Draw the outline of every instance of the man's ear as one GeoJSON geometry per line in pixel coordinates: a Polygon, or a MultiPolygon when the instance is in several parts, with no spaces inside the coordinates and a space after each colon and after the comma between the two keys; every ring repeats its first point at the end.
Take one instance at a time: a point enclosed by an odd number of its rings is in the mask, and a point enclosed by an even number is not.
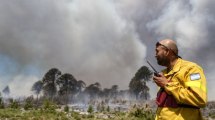
{"type": "Polygon", "coordinates": [[[171,51],[167,50],[166,49],[165,56],[167,56],[171,53],[169,52],[171,51]]]}

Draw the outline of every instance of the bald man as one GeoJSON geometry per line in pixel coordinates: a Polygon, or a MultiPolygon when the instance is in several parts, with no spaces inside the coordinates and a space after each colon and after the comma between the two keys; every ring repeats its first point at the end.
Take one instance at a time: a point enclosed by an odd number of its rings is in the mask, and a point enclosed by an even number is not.
{"type": "Polygon", "coordinates": [[[156,45],[156,54],[155,56],[159,65],[167,67],[158,75],[153,77],[153,79],[160,88],[157,95],[156,102],[158,106],[156,114],[156,120],[203,120],[201,113],[199,109],[206,106],[207,98],[206,83],[206,79],[203,70],[200,66],[195,63],[181,59],[178,55],[178,49],[175,41],[169,39],[165,39],[160,41],[156,45]]]}

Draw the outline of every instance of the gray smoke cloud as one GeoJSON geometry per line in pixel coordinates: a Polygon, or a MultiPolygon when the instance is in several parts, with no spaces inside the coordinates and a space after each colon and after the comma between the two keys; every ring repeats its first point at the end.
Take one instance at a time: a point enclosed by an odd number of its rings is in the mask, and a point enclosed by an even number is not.
{"type": "MultiPolygon", "coordinates": [[[[213,14],[215,10],[214,5],[215,5],[215,1],[209,0],[200,1],[198,0],[179,0],[181,1],[173,0],[170,1],[164,0],[160,1],[140,1],[132,7],[133,11],[140,11],[135,14],[131,14],[134,15],[132,18],[136,26],[137,31],[140,37],[140,38],[147,47],[147,56],[150,56],[154,54],[154,47],[152,47],[156,41],[166,38],[171,38],[175,40],[178,44],[179,49],[179,53],[183,58],[197,63],[202,66],[206,75],[208,84],[208,96],[209,100],[214,100],[215,96],[211,94],[215,91],[213,86],[214,82],[213,80],[215,71],[213,68],[215,67],[214,61],[215,57],[213,52],[215,51],[214,42],[215,19],[215,15],[213,14]],[[138,13],[141,11],[143,13],[138,13]]],[[[153,64],[156,64],[155,60],[153,64]]]]}
{"type": "MultiPolygon", "coordinates": [[[[185,59],[196,62],[204,68],[208,82],[209,96],[209,100],[215,99],[211,93],[215,92],[213,85],[214,71],[214,53],[215,48],[213,44],[215,25],[214,7],[215,3],[213,0],[206,0],[202,1],[196,0],[158,0],[137,0],[133,1],[129,0],[65,0],[58,1],[48,0],[28,1],[30,0],[14,1],[10,1],[0,0],[0,56],[1,64],[0,74],[1,88],[9,84],[14,89],[21,88],[30,89],[29,84],[39,80],[47,70],[53,67],[57,67],[64,73],[66,72],[71,73],[78,79],[83,80],[88,84],[99,81],[103,87],[109,87],[114,84],[118,84],[122,90],[127,88],[130,80],[140,66],[145,65],[144,61],[144,57],[149,58],[157,69],[163,69],[156,64],[154,57],[154,44],[159,40],[165,38],[171,38],[177,41],[179,48],[179,54],[185,59]],[[27,87],[22,87],[25,81],[27,87]]],[[[155,96],[156,86],[150,83],[152,96],[155,96]]]]}
{"type": "Polygon", "coordinates": [[[110,87],[115,84],[120,85],[121,90],[128,87],[128,83],[135,73],[138,68],[142,65],[146,50],[146,48],[140,41],[137,34],[135,32],[134,26],[119,15],[113,1],[96,0],[82,1],[77,0],[69,1],[56,1],[50,0],[32,1],[25,0],[21,1],[1,1],[1,5],[0,9],[1,13],[0,31],[0,54],[6,59],[12,60],[5,68],[9,71],[10,81],[5,82],[5,79],[1,78],[1,81],[10,85],[13,93],[16,88],[28,90],[32,87],[29,84],[36,81],[35,76],[39,79],[52,67],[57,67],[64,73],[71,73],[79,80],[83,80],[88,84],[96,82],[100,82],[103,87],[110,87]],[[29,69],[38,72],[39,70],[39,75],[26,74],[29,69]],[[29,89],[24,88],[23,84],[27,84],[29,89]],[[21,84],[16,84],[18,80],[21,84]]]}

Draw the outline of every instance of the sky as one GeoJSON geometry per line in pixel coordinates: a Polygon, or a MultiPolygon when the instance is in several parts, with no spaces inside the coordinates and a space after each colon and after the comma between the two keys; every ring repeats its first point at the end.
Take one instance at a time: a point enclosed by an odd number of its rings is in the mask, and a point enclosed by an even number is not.
{"type": "MultiPolygon", "coordinates": [[[[0,84],[0,90],[4,89],[5,86],[9,85],[12,96],[32,95],[30,89],[34,82],[41,80],[44,74],[51,68],[57,68],[63,73],[71,73],[76,79],[85,81],[87,85],[100,81],[102,87],[110,87],[115,84],[119,85],[119,89],[128,89],[129,82],[136,72],[141,66],[146,65],[145,58],[150,59],[155,67],[159,70],[163,69],[157,65],[154,56],[154,46],[157,41],[166,38],[174,39],[177,43],[179,48],[179,53],[183,58],[197,63],[203,67],[208,83],[208,96],[209,100],[215,100],[215,96],[211,95],[215,91],[213,78],[215,77],[214,61],[215,57],[214,53],[215,49],[214,41],[215,21],[215,7],[215,1],[211,0],[170,0],[111,0],[39,0],[35,1],[23,0],[19,1],[7,0],[0,0],[0,84]]],[[[155,96],[157,88],[153,83],[149,83],[151,90],[151,97],[155,96]]]]}

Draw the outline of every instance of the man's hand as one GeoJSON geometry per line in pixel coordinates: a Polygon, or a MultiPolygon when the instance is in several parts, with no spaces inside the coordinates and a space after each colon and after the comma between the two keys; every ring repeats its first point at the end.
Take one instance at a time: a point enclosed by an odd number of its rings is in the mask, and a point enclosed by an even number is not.
{"type": "Polygon", "coordinates": [[[156,84],[160,87],[163,88],[168,82],[168,81],[165,76],[161,73],[159,73],[159,76],[153,76],[153,79],[156,84]]]}

